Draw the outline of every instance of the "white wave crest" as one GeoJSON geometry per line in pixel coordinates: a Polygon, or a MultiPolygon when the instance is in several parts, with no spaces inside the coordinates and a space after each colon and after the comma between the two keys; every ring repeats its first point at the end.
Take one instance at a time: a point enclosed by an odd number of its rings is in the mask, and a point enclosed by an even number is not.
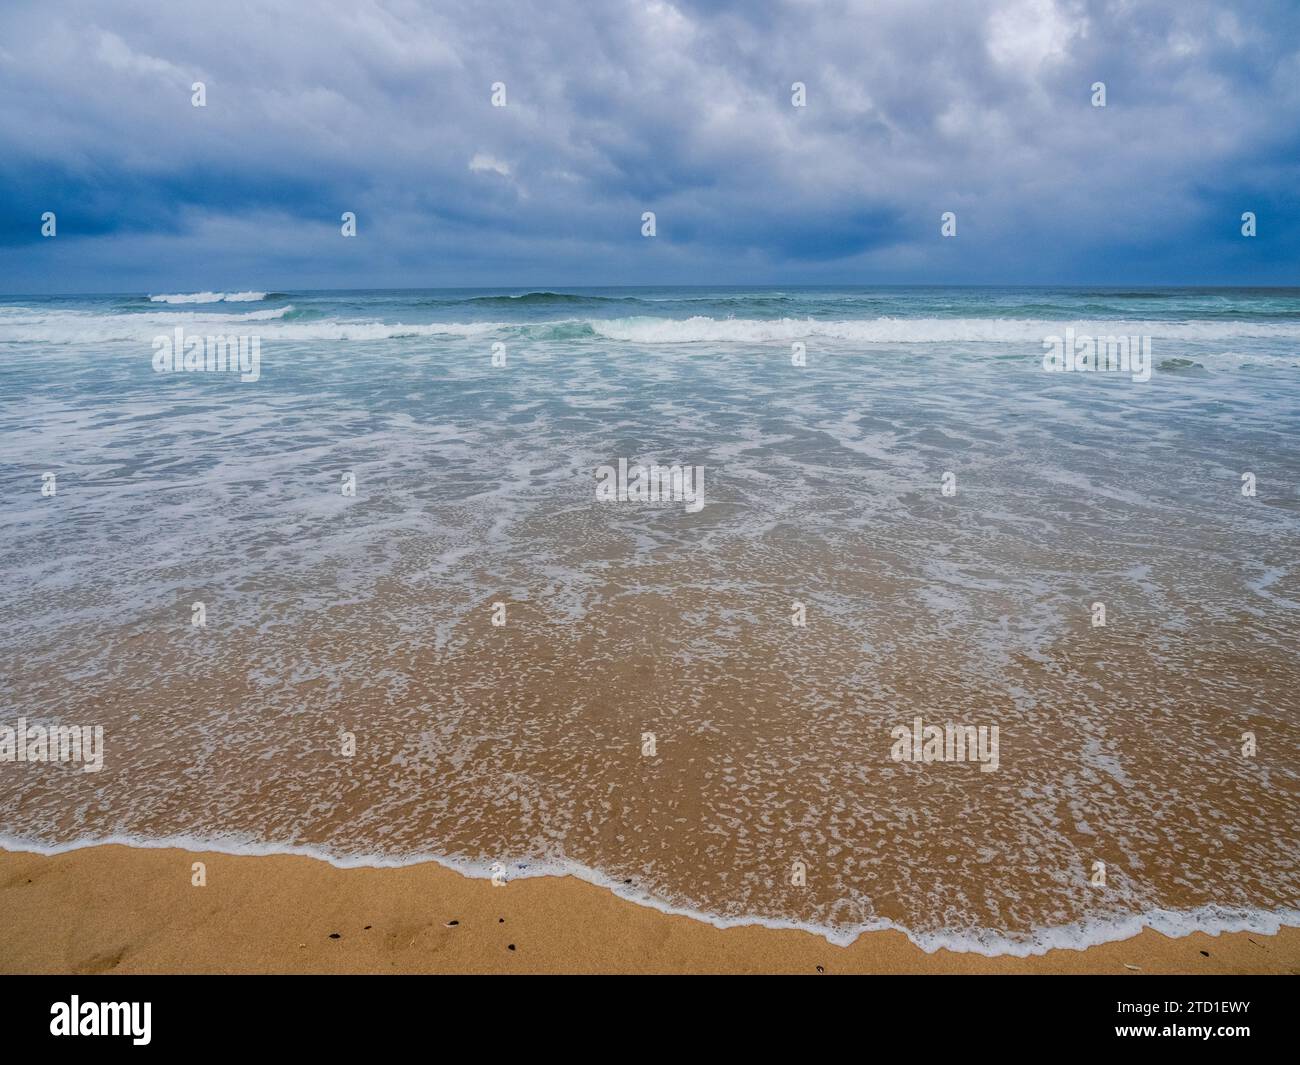
{"type": "Polygon", "coordinates": [[[250,291],[232,293],[212,292],[204,292],[188,294],[166,294],[149,296],[150,301],[171,304],[196,304],[226,302],[251,302],[264,300],[267,294],[264,292],[250,291]]]}
{"type": "Polygon", "coordinates": [[[160,329],[180,325],[193,331],[222,332],[237,324],[255,322],[266,323],[259,331],[265,341],[366,341],[405,338],[436,337],[471,337],[511,328],[513,324],[498,322],[474,323],[443,322],[412,324],[335,320],[277,322],[295,308],[289,306],[235,314],[220,314],[197,311],[177,311],[140,314],[104,315],[69,312],[34,313],[24,316],[0,317],[0,342],[25,342],[63,344],[94,342],[150,340],[160,329]]]}
{"type": "Polygon", "coordinates": [[[264,334],[268,339],[295,341],[326,340],[357,341],[446,336],[471,337],[511,328],[518,324],[495,322],[473,323],[440,322],[413,324],[396,323],[392,324],[375,321],[342,321],[330,319],[322,321],[285,323],[264,334]]]}
{"type": "Polygon", "coordinates": [[[1211,321],[1173,322],[1168,321],[1058,322],[1038,319],[884,318],[852,320],[783,319],[719,319],[697,316],[685,319],[638,317],[588,321],[594,333],[610,340],[646,344],[723,343],[758,343],[816,338],[863,343],[891,343],[900,344],[997,342],[1040,343],[1048,336],[1063,336],[1068,327],[1078,335],[1105,336],[1136,335],[1175,340],[1212,340],[1250,337],[1271,338],[1300,338],[1300,323],[1271,323],[1211,321]]]}
{"type": "Polygon", "coordinates": [[[60,311],[0,317],[0,343],[38,343],[61,344],[97,343],[117,341],[148,341],[161,330],[182,326],[188,330],[221,333],[243,324],[276,321],[295,309],[290,304],[284,307],[229,314],[206,313],[199,311],[179,311],[113,315],[60,311]]]}
{"type": "MultiPolygon", "coordinates": [[[[533,322],[391,322],[334,318],[279,321],[295,309],[290,306],[232,314],[201,310],[106,315],[81,311],[47,311],[28,308],[0,314],[0,342],[42,342],[58,344],[134,340],[155,335],[158,326],[222,329],[239,322],[264,322],[263,338],[290,342],[373,341],[412,338],[470,338],[503,331],[548,332],[563,326],[583,326],[602,339],[635,344],[763,344],[805,339],[856,345],[889,344],[895,345],[997,343],[1040,346],[1047,337],[1062,337],[1069,328],[1078,336],[1151,336],[1157,358],[1176,353],[1159,347],[1165,341],[1300,340],[1300,322],[1200,321],[1162,321],[1062,322],[1038,319],[890,318],[838,320],[713,318],[702,316],[680,319],[646,316],[609,319],[563,319],[533,322]]],[[[1253,354],[1238,361],[1257,361],[1253,354]]]]}

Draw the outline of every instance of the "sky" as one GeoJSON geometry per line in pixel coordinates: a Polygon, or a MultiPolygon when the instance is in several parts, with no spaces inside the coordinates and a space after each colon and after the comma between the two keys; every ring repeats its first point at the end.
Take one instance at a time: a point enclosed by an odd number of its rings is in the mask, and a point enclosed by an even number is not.
{"type": "Polygon", "coordinates": [[[0,8],[0,291],[10,294],[324,288],[690,284],[1300,284],[1300,4],[1295,0],[878,0],[867,2],[483,0],[464,4],[366,0],[289,0],[279,3],[6,1],[0,8]],[[356,213],[356,237],[342,236],[342,213],[356,213]],[[1241,215],[1255,213],[1257,236],[1243,237],[1241,215]],[[956,236],[941,235],[943,212],[956,214],[956,236]],[[43,213],[55,212],[56,236],[42,237],[43,213]],[[193,107],[193,83],[203,82],[207,106],[193,107]],[[655,212],[655,236],[642,236],[645,211],[655,212]],[[1105,83],[1106,107],[1094,106],[1094,83],[1105,83]],[[804,84],[806,106],[793,106],[793,83],[804,84]],[[503,83],[505,106],[493,106],[493,84],[503,83]]]}

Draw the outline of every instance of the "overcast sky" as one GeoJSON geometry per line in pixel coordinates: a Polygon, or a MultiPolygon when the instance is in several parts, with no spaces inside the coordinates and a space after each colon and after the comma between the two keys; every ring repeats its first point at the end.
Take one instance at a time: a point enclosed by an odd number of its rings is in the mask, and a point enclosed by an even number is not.
{"type": "Polygon", "coordinates": [[[0,291],[12,293],[336,287],[694,283],[1053,283],[1300,284],[1300,4],[1293,0],[1059,0],[693,3],[483,0],[467,4],[309,0],[275,3],[5,1],[0,10],[0,291]],[[357,213],[357,238],[340,236],[342,212],[357,213]],[[940,237],[942,212],[957,213],[957,237],[940,237]],[[1258,237],[1241,236],[1242,212],[1257,213],[1258,237]],[[657,237],[641,236],[642,211],[657,213],[657,237]],[[41,214],[57,213],[57,237],[41,237],[41,214]],[[807,107],[792,107],[792,82],[805,83],[807,107]],[[207,107],[191,106],[194,81],[205,82],[207,107]],[[506,107],[492,107],[492,83],[506,84],[506,107]],[[1095,81],[1105,82],[1106,108],[1091,106],[1095,81]]]}

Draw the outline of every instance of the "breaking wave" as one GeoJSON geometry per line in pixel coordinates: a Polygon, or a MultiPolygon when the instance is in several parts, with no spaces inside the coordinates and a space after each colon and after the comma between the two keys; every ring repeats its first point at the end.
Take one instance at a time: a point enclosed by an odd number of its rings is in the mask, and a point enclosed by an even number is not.
{"type": "Polygon", "coordinates": [[[923,343],[1038,342],[1051,335],[1063,335],[1066,328],[1095,336],[1118,335],[1139,335],[1178,340],[1210,340],[1244,338],[1300,338],[1300,324],[1213,321],[1206,322],[1130,321],[1106,322],[1058,322],[1036,319],[906,318],[887,317],[855,320],[782,319],[719,319],[697,316],[685,319],[646,317],[594,320],[588,323],[596,334],[607,339],[642,344],[722,343],[726,342],[755,343],[816,338],[865,343],[923,343]]]}
{"type": "Polygon", "coordinates": [[[268,299],[268,293],[255,291],[246,291],[233,293],[215,292],[204,292],[188,294],[165,294],[148,296],[150,302],[172,304],[203,304],[223,302],[254,302],[268,299]]]}

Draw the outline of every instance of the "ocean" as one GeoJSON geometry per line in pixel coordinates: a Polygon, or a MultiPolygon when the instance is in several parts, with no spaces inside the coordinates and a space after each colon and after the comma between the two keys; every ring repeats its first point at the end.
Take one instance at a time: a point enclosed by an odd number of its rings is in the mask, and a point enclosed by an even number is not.
{"type": "Polygon", "coordinates": [[[1020,954],[1123,938],[1140,928],[1271,931],[1300,913],[1300,289],[724,288],[254,291],[0,298],[0,563],[0,846],[55,851],[106,841],[316,855],[344,865],[440,861],[475,876],[577,875],[640,903],[714,922],[805,928],[842,943],[872,928],[898,928],[923,947],[1020,954]],[[102,768],[37,755],[53,726],[103,728],[102,768]]]}

